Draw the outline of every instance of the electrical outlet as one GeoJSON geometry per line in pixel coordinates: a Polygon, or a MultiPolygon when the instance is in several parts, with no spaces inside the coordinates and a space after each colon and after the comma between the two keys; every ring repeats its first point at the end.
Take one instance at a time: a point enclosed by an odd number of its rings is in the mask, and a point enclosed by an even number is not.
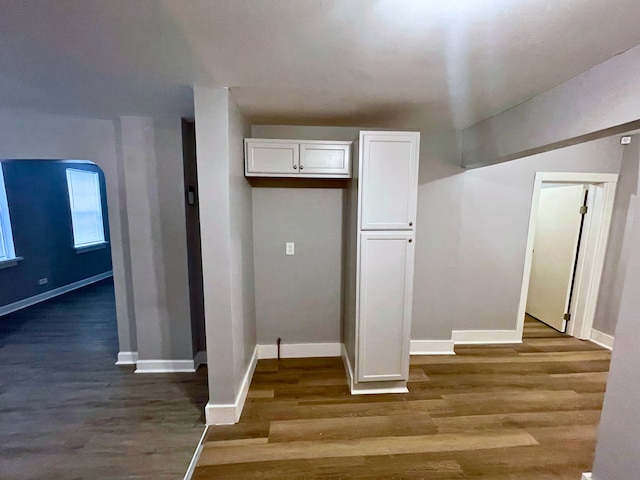
{"type": "Polygon", "coordinates": [[[40,285],[44,285],[48,283],[48,278],[44,277],[46,278],[42,278],[38,280],[38,284],[40,285]]]}
{"type": "Polygon", "coordinates": [[[295,243],[293,242],[286,242],[286,247],[285,251],[286,255],[294,255],[295,253],[295,243]]]}

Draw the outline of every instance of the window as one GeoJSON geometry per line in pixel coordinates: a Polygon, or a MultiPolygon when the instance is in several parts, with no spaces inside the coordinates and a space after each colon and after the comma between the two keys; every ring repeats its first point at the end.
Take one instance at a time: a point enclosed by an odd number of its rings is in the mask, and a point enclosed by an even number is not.
{"type": "Polygon", "coordinates": [[[5,262],[17,259],[16,258],[9,214],[6,192],[2,167],[2,163],[0,163],[0,262],[5,262]]]}
{"type": "Polygon", "coordinates": [[[99,175],[97,172],[73,169],[68,168],[66,172],[72,222],[74,245],[75,249],[80,249],[105,243],[99,175]]]}

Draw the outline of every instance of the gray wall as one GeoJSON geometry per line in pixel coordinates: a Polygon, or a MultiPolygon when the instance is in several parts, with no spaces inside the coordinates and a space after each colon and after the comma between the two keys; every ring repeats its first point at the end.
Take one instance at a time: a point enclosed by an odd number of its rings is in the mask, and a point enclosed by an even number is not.
{"type": "Polygon", "coordinates": [[[631,144],[624,147],[624,151],[616,194],[611,226],[609,241],[606,254],[593,328],[609,335],[614,335],[616,324],[618,317],[630,252],[632,246],[630,238],[634,212],[631,206],[631,199],[639,193],[640,137],[634,136],[631,144]]]}
{"type": "MultiPolygon", "coordinates": [[[[340,249],[342,230],[342,185],[333,185],[329,188],[304,189],[295,181],[287,180],[284,188],[263,187],[271,182],[258,183],[254,191],[254,214],[256,274],[256,295],[259,343],[272,343],[280,335],[285,342],[290,331],[294,342],[339,341],[340,323],[339,313],[341,304],[339,280],[342,268],[340,249]],[[302,245],[315,243],[324,257],[310,256],[303,250],[294,257],[284,257],[284,241],[296,238],[305,239],[302,245]],[[317,217],[328,226],[318,233],[317,224],[310,224],[310,217],[317,217]],[[316,305],[316,317],[301,321],[301,315],[315,316],[309,305],[316,305]],[[306,270],[323,274],[317,278],[304,274],[306,270]],[[307,292],[304,300],[288,293],[307,292]],[[295,275],[300,283],[292,288],[291,275],[295,275]],[[270,217],[278,223],[278,229],[269,225],[270,217]],[[307,218],[295,205],[304,205],[307,218]],[[283,280],[280,285],[269,281],[273,278],[283,280]],[[335,332],[332,337],[325,336],[330,332],[335,332]],[[291,215],[282,213],[282,207],[291,215]],[[278,301],[271,299],[275,293],[278,301]]],[[[458,241],[459,237],[463,179],[460,172],[456,133],[450,130],[438,132],[421,132],[420,168],[416,236],[415,273],[412,339],[438,338],[434,325],[443,325],[443,338],[450,338],[450,326],[456,317],[450,305],[457,302],[458,241]]],[[[356,141],[361,128],[281,126],[254,126],[251,137],[356,141]]]]}
{"type": "Polygon", "coordinates": [[[187,360],[193,359],[191,335],[187,267],[180,119],[164,120],[145,117],[121,117],[122,148],[124,159],[130,246],[139,360],[156,360],[160,359],[187,360]]]}
{"type": "Polygon", "coordinates": [[[132,283],[127,281],[130,269],[127,234],[128,228],[122,195],[124,190],[124,182],[121,169],[122,159],[119,153],[118,133],[113,121],[21,112],[0,109],[0,158],[25,159],[87,159],[97,164],[104,171],[109,210],[110,240],[114,277],[119,343],[121,351],[136,351],[135,319],[132,315],[133,311],[132,283]]]}
{"type": "MultiPolygon", "coordinates": [[[[452,305],[456,312],[457,320],[447,328],[457,330],[515,329],[520,293],[534,180],[536,171],[592,172],[618,173],[622,155],[622,149],[617,138],[612,137],[488,167],[467,171],[464,175],[464,191],[458,260],[459,264],[457,294],[460,298],[456,305],[452,305]]],[[[448,338],[444,326],[439,326],[439,338],[448,338]]]]}
{"type": "Polygon", "coordinates": [[[593,480],[626,480],[638,478],[640,470],[640,433],[638,413],[638,405],[640,401],[640,370],[637,366],[640,362],[640,328],[638,328],[638,313],[640,309],[640,207],[637,196],[633,200],[635,215],[629,230],[629,240],[630,248],[615,335],[615,341],[600,425],[593,468],[593,480]]]}
{"type": "Polygon", "coordinates": [[[255,303],[253,269],[253,242],[251,188],[244,177],[242,137],[250,135],[250,127],[244,120],[228,90],[195,85],[194,94],[198,175],[202,245],[203,278],[210,404],[230,405],[235,402],[256,344],[255,303]]]}
{"type": "Polygon", "coordinates": [[[563,145],[583,142],[590,138],[600,138],[632,130],[639,127],[628,123],[640,120],[640,95],[636,80],[640,75],[640,45],[631,49],[604,62],[550,90],[504,112],[471,126],[463,131],[462,152],[464,166],[474,166],[490,164],[516,158],[545,149],[557,148],[563,145]]]}
{"type": "MultiPolygon", "coordinates": [[[[278,337],[285,343],[326,343],[341,342],[342,223],[342,196],[345,183],[328,180],[306,181],[288,179],[284,181],[254,181],[253,198],[253,210],[256,304],[259,344],[275,344],[278,337]],[[285,241],[295,241],[295,256],[285,256],[285,241]]],[[[353,141],[357,139],[359,129],[333,127],[263,126],[253,125],[251,136],[255,138],[270,138],[353,141]]]]}
{"type": "Polygon", "coordinates": [[[342,201],[341,191],[336,189],[286,187],[282,188],[255,188],[253,193],[255,277],[256,285],[256,308],[259,344],[275,344],[278,337],[285,343],[340,342],[341,294],[342,201]],[[295,256],[285,256],[285,241],[295,241],[295,256]]]}
{"type": "Polygon", "coordinates": [[[460,302],[458,279],[459,262],[458,257],[458,246],[460,239],[461,219],[463,195],[463,171],[459,166],[456,134],[452,131],[421,133],[419,183],[417,213],[412,333],[411,339],[451,339],[451,327],[458,318],[454,307],[460,302]]]}
{"type": "Polygon", "coordinates": [[[257,332],[255,302],[255,291],[252,196],[252,189],[244,175],[244,138],[250,135],[251,127],[241,113],[238,105],[227,89],[228,131],[229,195],[230,201],[231,267],[232,305],[234,313],[234,370],[237,381],[241,380],[250,362],[257,343],[257,332]]]}
{"type": "Polygon", "coordinates": [[[67,167],[99,173],[102,204],[103,222],[105,229],[105,239],[109,239],[108,213],[104,175],[97,165],[85,162],[62,162],[47,160],[2,161],[2,165],[16,254],[24,258],[16,266],[0,270],[0,307],[103,273],[111,271],[111,256],[109,247],[77,254],[73,247],[73,232],[66,174],[67,167]],[[40,285],[38,281],[43,278],[48,278],[48,284],[40,285]]]}

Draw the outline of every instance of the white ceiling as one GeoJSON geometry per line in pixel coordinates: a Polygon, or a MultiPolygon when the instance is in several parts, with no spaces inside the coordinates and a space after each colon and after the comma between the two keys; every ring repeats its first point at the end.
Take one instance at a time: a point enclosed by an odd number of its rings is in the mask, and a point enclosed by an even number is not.
{"type": "Polygon", "coordinates": [[[640,2],[634,0],[73,0],[0,0],[0,106],[99,116],[169,113],[190,116],[193,110],[191,85],[196,81],[230,88],[245,114],[255,123],[349,125],[412,128],[464,127],[513,106],[564,81],[613,56],[640,43],[640,2]]]}

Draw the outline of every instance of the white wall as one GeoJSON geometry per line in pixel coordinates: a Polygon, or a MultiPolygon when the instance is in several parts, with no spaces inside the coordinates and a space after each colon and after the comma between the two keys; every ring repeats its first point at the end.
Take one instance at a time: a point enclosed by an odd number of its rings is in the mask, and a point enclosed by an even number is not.
{"type": "Polygon", "coordinates": [[[113,121],[21,112],[6,110],[0,112],[0,158],[10,159],[80,159],[89,160],[99,165],[105,174],[111,238],[110,245],[112,253],[119,341],[121,351],[133,351],[137,349],[135,326],[135,319],[133,315],[133,285],[127,279],[130,275],[128,236],[128,227],[123,199],[124,183],[122,172],[122,160],[119,147],[119,133],[113,121]]]}
{"type": "Polygon", "coordinates": [[[194,91],[199,197],[202,246],[203,278],[209,385],[209,405],[233,406],[241,391],[243,378],[256,345],[256,334],[253,265],[253,246],[251,190],[243,174],[243,147],[242,138],[250,134],[249,125],[245,122],[228,90],[196,85],[194,91]]]}

